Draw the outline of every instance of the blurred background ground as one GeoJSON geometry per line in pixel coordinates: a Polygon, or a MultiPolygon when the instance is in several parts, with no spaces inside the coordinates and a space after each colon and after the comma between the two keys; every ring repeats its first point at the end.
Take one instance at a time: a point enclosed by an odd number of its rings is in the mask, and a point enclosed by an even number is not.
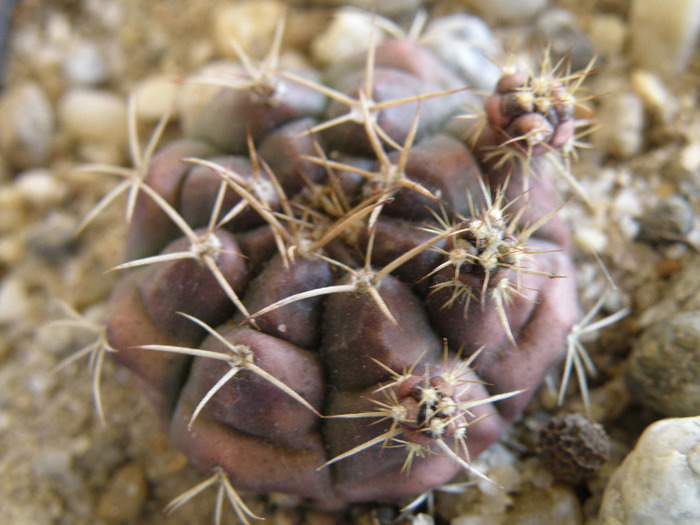
{"type": "MultiPolygon", "coordinates": [[[[213,494],[205,494],[168,517],[162,512],[166,503],[203,479],[155,426],[147,403],[136,391],[129,373],[106,362],[102,388],[106,425],[101,424],[93,407],[91,378],[85,358],[54,373],[55,365],[95,339],[89,331],[46,326],[48,321],[66,317],[57,302],[61,299],[98,324],[116,275],[104,271],[122,261],[123,206],[110,207],[79,238],[73,235],[82,218],[115,181],[76,170],[84,162],[129,163],[126,142],[126,102],[129,92],[140,92],[139,125],[145,138],[171,93],[163,79],[180,79],[215,58],[232,55],[226,40],[233,33],[254,56],[261,56],[285,7],[281,2],[65,0],[60,1],[18,0],[10,17],[0,105],[0,522],[9,524],[208,523],[212,520],[213,494]]],[[[557,410],[552,388],[543,388],[522,420],[514,423],[504,443],[483,456],[482,467],[509,489],[494,494],[483,488],[438,500],[436,521],[460,523],[595,523],[605,482],[645,427],[659,417],[700,414],[697,405],[679,405],[678,389],[636,393],[623,378],[636,340],[659,319],[672,319],[677,309],[696,310],[698,293],[698,192],[700,188],[700,128],[697,41],[698,2],[674,2],[675,17],[655,10],[665,2],[631,0],[433,1],[350,2],[361,7],[376,5],[379,12],[407,28],[420,7],[435,16],[458,12],[483,15],[506,50],[511,45],[525,52],[549,42],[555,53],[571,52],[575,68],[583,67],[596,55],[595,75],[585,83],[588,92],[605,94],[591,103],[600,125],[574,169],[592,203],[589,208],[562,183],[562,192],[574,199],[561,213],[572,224],[583,309],[589,308],[605,290],[606,280],[590,250],[598,251],[620,288],[606,300],[601,317],[629,305],[632,314],[588,344],[600,375],[591,381],[595,420],[602,422],[613,440],[613,458],[598,476],[577,488],[556,483],[532,453],[540,426],[557,410]]],[[[327,58],[320,43],[340,2],[297,2],[288,7],[284,46],[320,65],[327,58]]],[[[251,502],[272,523],[327,523],[328,515],[298,513],[296,499],[274,496],[251,502]]],[[[573,387],[563,411],[581,411],[581,401],[573,387]]],[[[353,519],[370,519],[387,509],[357,508],[353,519]]],[[[176,115],[169,134],[177,131],[176,115]]]]}

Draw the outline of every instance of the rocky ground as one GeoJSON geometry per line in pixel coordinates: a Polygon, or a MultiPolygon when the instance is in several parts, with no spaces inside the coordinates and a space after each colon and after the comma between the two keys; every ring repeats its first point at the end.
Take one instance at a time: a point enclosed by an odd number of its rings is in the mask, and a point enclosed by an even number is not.
{"type": "MultiPolygon", "coordinates": [[[[175,95],[173,83],[214,59],[233,55],[227,41],[233,34],[253,56],[262,56],[284,7],[280,2],[65,0],[18,0],[11,16],[4,66],[4,87],[0,99],[0,522],[16,524],[211,523],[215,492],[202,494],[169,516],[162,511],[168,502],[203,479],[170,444],[155,425],[147,403],[135,390],[130,374],[106,361],[100,378],[105,425],[95,410],[87,350],[98,339],[105,301],[118,276],[104,270],[121,262],[124,232],[123,205],[109,207],[77,238],[74,233],[87,212],[116,182],[112,179],[76,169],[87,162],[128,165],[127,95],[134,92],[142,141],[175,95]],[[83,319],[77,329],[50,323],[70,316],[63,303],[81,312],[83,319]],[[82,347],[86,356],[55,371],[57,365],[82,347]]],[[[563,408],[557,408],[558,369],[505,439],[475,462],[505,489],[479,483],[454,494],[436,493],[434,507],[418,506],[415,523],[450,522],[456,524],[597,523],[604,490],[611,476],[646,427],[658,419],[700,415],[700,256],[700,201],[700,61],[697,44],[700,2],[639,0],[535,1],[394,1],[378,2],[380,13],[407,28],[421,6],[433,17],[458,12],[478,13],[493,30],[473,37],[497,61],[516,51],[540,50],[549,42],[554,56],[570,50],[573,69],[584,68],[595,57],[595,69],[581,93],[601,95],[588,102],[597,125],[573,170],[589,203],[562,180],[561,193],[572,201],[560,212],[572,227],[583,312],[605,296],[595,321],[629,308],[629,315],[614,324],[581,336],[599,373],[588,379],[593,419],[602,424],[612,440],[610,459],[596,475],[574,485],[556,481],[537,453],[539,431],[555,414],[585,411],[574,379],[563,408]]],[[[367,17],[344,16],[342,30],[332,21],[336,2],[294,2],[288,11],[284,47],[295,52],[286,59],[323,65],[366,44],[367,17]]],[[[334,517],[300,509],[296,498],[272,495],[251,500],[251,507],[271,523],[331,523],[334,517]]],[[[672,492],[643,492],[634,479],[659,476],[668,464],[638,467],[630,460],[615,480],[615,490],[673,508],[672,492]]],[[[700,478],[698,423],[685,422],[683,442],[662,438],[689,460],[666,475],[690,486],[700,478]]],[[[392,506],[363,506],[352,510],[353,521],[387,523],[397,512],[392,506]]],[[[636,522],[609,496],[600,523],[636,522]]],[[[187,109],[179,104],[166,134],[177,134],[177,121],[187,109]]],[[[645,456],[666,456],[653,440],[645,456]]],[[[472,67],[494,70],[489,61],[472,67]]]]}

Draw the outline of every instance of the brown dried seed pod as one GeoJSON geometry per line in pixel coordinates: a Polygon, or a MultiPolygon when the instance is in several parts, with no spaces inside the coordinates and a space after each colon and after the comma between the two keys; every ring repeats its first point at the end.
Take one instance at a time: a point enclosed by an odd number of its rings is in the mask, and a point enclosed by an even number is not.
{"type": "Polygon", "coordinates": [[[541,430],[539,444],[540,456],[543,462],[550,470],[556,479],[565,483],[576,484],[599,471],[602,466],[610,458],[610,440],[602,426],[592,421],[580,414],[564,414],[552,418],[541,430]]]}

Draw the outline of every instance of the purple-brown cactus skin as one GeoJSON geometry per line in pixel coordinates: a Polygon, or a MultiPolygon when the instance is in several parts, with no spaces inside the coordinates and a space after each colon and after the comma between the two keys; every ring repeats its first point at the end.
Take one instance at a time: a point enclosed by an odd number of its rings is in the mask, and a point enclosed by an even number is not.
{"type": "Polygon", "coordinates": [[[165,203],[140,190],[128,237],[127,258],[135,261],[111,296],[107,333],[117,361],[133,370],[154,405],[159,421],[195,466],[205,472],[219,466],[237,489],[262,493],[277,491],[300,495],[325,508],[415,496],[447,482],[500,436],[507,422],[516,419],[549,370],[563,358],[566,335],[579,316],[567,230],[554,213],[560,205],[541,155],[565,145],[573,135],[573,112],[565,84],[552,79],[548,92],[527,100],[525,73],[506,74],[486,102],[487,127],[473,142],[443,132],[446,122],[460,111],[458,90],[469,87],[427,50],[407,40],[393,39],[371,50],[373,60],[351,60],[329,71],[328,89],[289,72],[266,71],[245,90],[223,89],[191,124],[188,138],[164,147],[153,159],[146,182],[165,203]],[[504,162],[494,151],[522,151],[527,143],[527,162],[504,162]],[[189,226],[189,233],[172,217],[176,215],[189,226]]]}

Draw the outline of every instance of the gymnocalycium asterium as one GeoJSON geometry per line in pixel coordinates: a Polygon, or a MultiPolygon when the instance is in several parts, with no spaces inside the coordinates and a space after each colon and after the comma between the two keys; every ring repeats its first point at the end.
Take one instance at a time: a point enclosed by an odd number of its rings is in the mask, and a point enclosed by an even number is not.
{"type": "Polygon", "coordinates": [[[198,469],[215,474],[171,504],[175,509],[201,490],[218,483],[217,517],[225,495],[242,521],[255,517],[236,491],[292,493],[332,508],[350,503],[414,497],[449,482],[460,470],[473,471],[470,460],[499,438],[507,422],[516,419],[546,374],[563,359],[568,335],[579,316],[568,232],[556,213],[562,204],[551,177],[566,174],[577,144],[577,92],[588,71],[572,74],[565,63],[544,60],[534,69],[507,68],[477,115],[464,103],[469,84],[423,45],[417,29],[405,34],[378,17],[368,52],[319,73],[280,67],[281,22],[267,58],[257,63],[232,41],[240,60],[218,76],[198,75],[191,82],[206,84],[211,96],[184,122],[182,139],[158,146],[168,115],[162,119],[142,152],[138,141],[132,100],[130,130],[133,168],[92,165],[85,168],[117,175],[123,180],[87,216],[81,228],[122,194],[127,194],[127,262],[114,268],[124,273],[109,302],[109,314],[101,348],[135,373],[163,428],[198,469]],[[474,118],[473,126],[454,125],[461,118],[474,118]],[[381,30],[388,38],[374,43],[381,30]]]}

